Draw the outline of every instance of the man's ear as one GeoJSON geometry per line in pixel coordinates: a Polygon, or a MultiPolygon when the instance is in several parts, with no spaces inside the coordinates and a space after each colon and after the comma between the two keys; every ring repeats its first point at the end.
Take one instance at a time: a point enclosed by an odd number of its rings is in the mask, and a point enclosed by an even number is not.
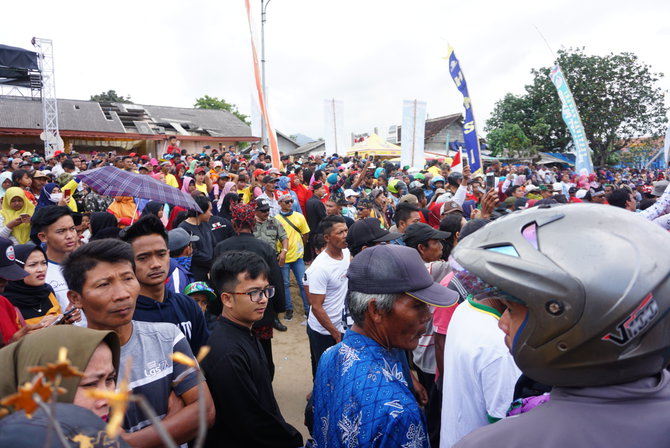
{"type": "Polygon", "coordinates": [[[384,312],[378,309],[376,305],[376,299],[372,298],[368,303],[367,309],[368,315],[373,323],[379,324],[382,320],[384,312]]]}
{"type": "Polygon", "coordinates": [[[45,243],[47,242],[47,238],[45,233],[44,232],[41,232],[37,233],[37,235],[38,239],[39,238],[41,242],[45,243]]]}
{"type": "MultiPolygon", "coordinates": [[[[73,290],[68,290],[67,295],[68,298],[72,304],[74,306],[78,308],[82,308],[82,298],[81,294],[73,290]]],[[[64,312],[66,310],[60,310],[64,312]]]]}
{"type": "Polygon", "coordinates": [[[220,295],[221,303],[222,301],[223,308],[231,308],[233,304],[233,298],[232,300],[233,295],[225,292],[222,292],[220,295]]]}

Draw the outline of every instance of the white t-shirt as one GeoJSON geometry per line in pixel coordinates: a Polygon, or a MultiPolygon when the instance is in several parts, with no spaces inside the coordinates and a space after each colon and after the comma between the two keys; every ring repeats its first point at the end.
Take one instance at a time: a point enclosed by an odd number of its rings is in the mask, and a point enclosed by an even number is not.
{"type": "Polygon", "coordinates": [[[444,353],[443,397],[442,407],[440,448],[450,448],[468,434],[478,428],[504,417],[512,401],[515,384],[521,374],[504,342],[504,334],[498,327],[499,313],[494,309],[468,299],[457,307],[450,322],[446,337],[444,353]]]}
{"type": "MultiPolygon", "coordinates": [[[[342,324],[342,314],[344,309],[348,288],[348,280],[346,275],[350,262],[350,253],[348,249],[344,249],[342,260],[337,260],[330,257],[325,250],[317,256],[306,273],[307,280],[310,294],[325,294],[323,307],[332,323],[340,332],[344,332],[344,328],[342,324]]],[[[308,324],[311,329],[321,334],[328,335],[330,334],[318,321],[310,307],[308,320],[308,324]]]]}
{"type": "MultiPolygon", "coordinates": [[[[61,268],[60,264],[54,262],[49,259],[45,281],[45,282],[51,286],[58,301],[63,314],[70,305],[70,301],[67,295],[69,288],[62,274],[61,268]]],[[[85,327],[87,326],[87,321],[83,311],[81,311],[81,320],[75,323],[76,326],[85,327]]]]}

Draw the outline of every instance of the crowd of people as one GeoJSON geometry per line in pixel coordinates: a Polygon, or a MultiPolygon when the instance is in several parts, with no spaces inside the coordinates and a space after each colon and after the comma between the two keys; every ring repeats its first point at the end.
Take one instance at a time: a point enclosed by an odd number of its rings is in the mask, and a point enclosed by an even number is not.
{"type": "Polygon", "coordinates": [[[178,444],[193,443],[201,426],[207,426],[205,446],[248,447],[411,447],[492,446],[523,447],[664,446],[669,435],[662,420],[670,407],[669,346],[670,270],[660,259],[670,245],[670,186],[663,171],[601,168],[594,173],[580,173],[569,167],[489,162],[481,172],[431,159],[424,167],[401,166],[378,158],[340,155],[286,156],[272,161],[265,148],[207,147],[190,154],[172,136],[163,155],[57,152],[49,159],[14,147],[0,157],[0,353],[0,403],[14,414],[0,420],[0,443],[24,415],[7,400],[35,377],[29,368],[55,362],[64,346],[83,376],[66,380],[57,401],[85,408],[105,421],[110,420],[110,400],[91,398],[91,390],[115,391],[121,384],[145,398],[161,422],[160,428],[137,400],[127,402],[119,444],[141,447],[162,446],[166,434],[178,444]],[[273,335],[297,318],[307,332],[313,385],[305,407],[306,438],[283,418],[274,393],[273,335]],[[105,165],[156,179],[193,197],[197,210],[137,197],[106,197],[91,189],[78,174],[105,165]],[[194,369],[172,359],[177,351],[194,360],[207,347],[209,352],[194,369]]]}

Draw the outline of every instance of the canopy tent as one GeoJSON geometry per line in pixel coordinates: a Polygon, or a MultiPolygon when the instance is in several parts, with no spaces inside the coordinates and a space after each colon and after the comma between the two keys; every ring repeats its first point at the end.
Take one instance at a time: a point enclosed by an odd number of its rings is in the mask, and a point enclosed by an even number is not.
{"type": "Polygon", "coordinates": [[[38,62],[38,56],[36,52],[6,45],[0,45],[0,84],[12,85],[22,87],[31,87],[30,74],[39,71],[38,62]]]}
{"type": "Polygon", "coordinates": [[[357,152],[359,157],[367,157],[371,155],[382,158],[389,158],[400,157],[401,153],[401,148],[398,146],[384,140],[376,134],[373,133],[367,138],[364,141],[357,143],[347,151],[347,155],[352,156],[357,152]]]}

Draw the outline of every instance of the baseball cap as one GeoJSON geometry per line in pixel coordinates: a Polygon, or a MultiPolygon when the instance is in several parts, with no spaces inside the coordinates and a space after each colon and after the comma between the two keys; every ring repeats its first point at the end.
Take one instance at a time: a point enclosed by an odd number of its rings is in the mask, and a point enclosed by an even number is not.
{"type": "Polygon", "coordinates": [[[651,194],[654,196],[662,196],[669,184],[669,180],[663,180],[653,183],[654,186],[651,194]]]}
{"type": "Polygon", "coordinates": [[[358,197],[359,195],[360,197],[360,193],[355,192],[353,189],[345,189],[344,192],[344,197],[347,198],[354,196],[358,197]]]}
{"type": "Polygon", "coordinates": [[[33,175],[32,178],[48,178],[48,177],[45,173],[45,172],[38,170],[36,170],[33,175]]]}
{"type": "Polygon", "coordinates": [[[32,156],[31,162],[34,163],[41,163],[41,158],[36,156],[34,156],[33,158],[32,156]]]}
{"type": "Polygon", "coordinates": [[[257,204],[256,210],[263,211],[269,211],[271,207],[270,208],[270,204],[268,200],[264,198],[258,198],[256,201],[256,206],[257,204]]]}
{"type": "Polygon", "coordinates": [[[408,203],[414,205],[418,205],[419,203],[418,199],[415,195],[411,194],[406,194],[399,199],[399,203],[408,203]]]}
{"type": "Polygon", "coordinates": [[[267,169],[267,174],[280,174],[280,171],[276,168],[273,167],[268,170],[267,169]]]}
{"type": "Polygon", "coordinates": [[[459,212],[463,213],[463,211],[462,206],[455,201],[446,201],[448,202],[444,202],[442,206],[440,211],[441,215],[448,214],[455,212],[459,212]]]}
{"type": "Polygon", "coordinates": [[[396,245],[382,245],[369,248],[361,252],[352,260],[347,273],[349,290],[370,294],[397,294],[404,293],[427,304],[439,307],[447,307],[456,304],[459,297],[458,293],[434,282],[418,252],[412,248],[396,245]]]}
{"type": "Polygon", "coordinates": [[[20,156],[23,158],[28,157],[32,157],[32,153],[27,151],[25,152],[20,156]]]}
{"type": "Polygon", "coordinates": [[[11,156],[19,152],[19,150],[15,148],[14,148],[9,151],[9,155],[11,156]]]}
{"type": "Polygon", "coordinates": [[[266,183],[275,182],[279,181],[279,179],[272,176],[267,175],[263,177],[262,182],[262,183],[266,183]]]}
{"type": "Polygon", "coordinates": [[[372,243],[388,242],[400,238],[403,234],[395,232],[390,232],[382,228],[379,220],[375,218],[364,218],[353,223],[348,231],[347,238],[347,242],[350,247],[358,247],[372,243]]]}
{"type": "Polygon", "coordinates": [[[143,155],[139,158],[142,160],[149,160],[149,159],[148,155],[143,155]]]}
{"type": "Polygon", "coordinates": [[[136,154],[138,153],[132,152],[128,155],[131,157],[134,157],[138,155],[136,154]]]}
{"type": "Polygon", "coordinates": [[[207,296],[208,300],[212,300],[213,301],[217,299],[216,294],[212,288],[208,286],[206,282],[202,281],[199,281],[188,284],[184,290],[184,294],[189,296],[194,293],[203,293],[207,296]]]}
{"type": "Polygon", "coordinates": [[[200,238],[196,235],[191,234],[183,228],[176,228],[168,231],[168,249],[170,252],[185,248],[189,243],[199,241],[200,238]]]}
{"type": "Polygon", "coordinates": [[[413,223],[406,230],[403,239],[408,246],[414,246],[429,239],[437,239],[437,240],[449,238],[452,234],[449,232],[437,230],[425,223],[413,223]]]}
{"type": "Polygon", "coordinates": [[[200,166],[200,167],[195,168],[194,174],[195,172],[196,174],[202,172],[202,173],[206,172],[206,171],[205,167],[200,166]]]}
{"type": "Polygon", "coordinates": [[[16,259],[14,248],[11,241],[4,238],[0,238],[0,278],[10,281],[14,281],[19,280],[29,275],[26,271],[21,268],[15,263],[16,259]]]}

